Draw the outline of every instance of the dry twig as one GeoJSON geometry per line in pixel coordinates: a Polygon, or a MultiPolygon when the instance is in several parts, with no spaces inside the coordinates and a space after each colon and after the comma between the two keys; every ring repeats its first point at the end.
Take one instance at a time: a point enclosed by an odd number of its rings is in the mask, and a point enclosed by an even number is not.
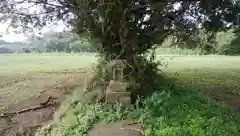
{"type": "Polygon", "coordinates": [[[51,100],[56,99],[51,96],[49,96],[47,100],[44,102],[39,104],[41,105],[33,107],[22,109],[17,111],[5,113],[0,114],[0,117],[4,118],[5,117],[16,115],[27,112],[32,111],[33,111],[45,108],[56,105],[58,103],[54,102],[50,103],[50,101],[53,101],[51,100]]]}

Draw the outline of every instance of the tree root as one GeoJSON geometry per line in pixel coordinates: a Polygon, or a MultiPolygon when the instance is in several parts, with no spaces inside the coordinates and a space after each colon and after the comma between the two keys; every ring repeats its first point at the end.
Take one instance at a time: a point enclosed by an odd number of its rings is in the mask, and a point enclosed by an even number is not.
{"type": "Polygon", "coordinates": [[[17,115],[23,113],[37,110],[45,108],[56,105],[58,103],[56,102],[49,103],[54,99],[57,99],[52,97],[53,96],[49,96],[47,100],[44,102],[39,104],[41,105],[37,106],[23,109],[21,109],[17,111],[5,113],[0,114],[0,118],[1,118],[17,115]]]}

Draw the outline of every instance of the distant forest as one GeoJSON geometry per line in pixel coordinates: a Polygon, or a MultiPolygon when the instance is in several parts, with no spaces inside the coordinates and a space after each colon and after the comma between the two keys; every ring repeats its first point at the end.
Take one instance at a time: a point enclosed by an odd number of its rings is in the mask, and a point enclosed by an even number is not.
{"type": "Polygon", "coordinates": [[[45,34],[41,37],[30,38],[25,42],[7,42],[3,40],[0,40],[0,53],[24,53],[39,52],[37,53],[46,52],[92,52],[97,51],[93,48],[92,44],[94,43],[88,41],[87,39],[81,37],[81,38],[74,34],[70,32],[62,32],[64,33],[55,32],[53,33],[47,33],[45,34]]]}
{"type": "MultiPolygon", "coordinates": [[[[101,43],[96,40],[91,40],[91,41],[86,38],[77,36],[77,35],[67,31],[67,32],[58,33],[60,32],[45,33],[42,37],[29,38],[26,42],[14,42],[10,43],[0,39],[0,54],[7,53],[27,53],[36,52],[40,53],[47,52],[66,52],[68,53],[73,52],[77,53],[78,52],[96,52],[101,43]]],[[[206,51],[206,54],[210,54],[233,55],[240,55],[240,29],[232,29],[225,32],[219,32],[216,36],[216,40],[212,41],[207,40],[204,32],[199,31],[196,35],[191,35],[183,34],[190,40],[183,42],[179,41],[175,43],[178,40],[174,38],[176,37],[171,37],[167,38],[161,47],[166,48],[175,47],[191,49],[196,48],[196,47],[206,51]],[[197,47],[192,45],[197,44],[197,47]],[[235,30],[238,33],[234,33],[235,30]]]]}

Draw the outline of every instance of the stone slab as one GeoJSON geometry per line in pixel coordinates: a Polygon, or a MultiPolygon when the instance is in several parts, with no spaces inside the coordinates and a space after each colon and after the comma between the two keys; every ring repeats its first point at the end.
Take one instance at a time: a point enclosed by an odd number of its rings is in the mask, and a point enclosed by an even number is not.
{"type": "Polygon", "coordinates": [[[116,103],[120,102],[124,104],[131,104],[131,93],[129,92],[117,92],[107,91],[106,94],[106,103],[112,104],[116,104],[116,103]]]}
{"type": "Polygon", "coordinates": [[[143,136],[141,128],[141,126],[137,123],[133,121],[129,120],[125,120],[117,122],[107,124],[102,122],[94,125],[92,129],[89,131],[87,136],[143,136]]]}
{"type": "Polygon", "coordinates": [[[118,100],[120,102],[124,104],[131,104],[131,97],[129,96],[121,96],[123,97],[119,97],[118,100]]]}
{"type": "Polygon", "coordinates": [[[117,81],[111,80],[108,86],[108,89],[114,92],[126,92],[127,88],[127,83],[121,81],[117,81]]]}

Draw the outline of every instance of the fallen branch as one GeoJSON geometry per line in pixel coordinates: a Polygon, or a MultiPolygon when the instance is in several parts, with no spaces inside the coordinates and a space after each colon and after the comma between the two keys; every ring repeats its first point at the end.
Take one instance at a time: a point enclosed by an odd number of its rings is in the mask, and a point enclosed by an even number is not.
{"type": "Polygon", "coordinates": [[[5,134],[7,130],[11,129],[13,127],[6,127],[8,128],[4,128],[4,129],[0,131],[0,135],[4,135],[5,134]]]}
{"type": "Polygon", "coordinates": [[[52,96],[49,96],[47,100],[44,102],[39,104],[43,106],[44,105],[50,104],[49,103],[50,101],[54,99],[57,99],[52,97],[52,96]]]}
{"type": "Polygon", "coordinates": [[[0,117],[6,117],[16,115],[27,112],[32,111],[33,111],[45,108],[56,105],[58,103],[54,102],[50,103],[51,100],[56,99],[54,98],[50,96],[49,96],[47,100],[45,102],[41,103],[40,104],[39,106],[28,108],[23,109],[13,112],[4,113],[0,114],[0,117]]]}

